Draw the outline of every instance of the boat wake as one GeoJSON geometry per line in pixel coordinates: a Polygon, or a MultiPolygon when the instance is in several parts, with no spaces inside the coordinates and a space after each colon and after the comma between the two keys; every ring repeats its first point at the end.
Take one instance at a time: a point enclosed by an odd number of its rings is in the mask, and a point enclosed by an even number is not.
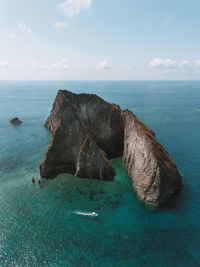
{"type": "Polygon", "coordinates": [[[79,211],[75,211],[74,214],[85,216],[89,216],[96,217],[99,215],[95,212],[85,212],[79,211]]]}

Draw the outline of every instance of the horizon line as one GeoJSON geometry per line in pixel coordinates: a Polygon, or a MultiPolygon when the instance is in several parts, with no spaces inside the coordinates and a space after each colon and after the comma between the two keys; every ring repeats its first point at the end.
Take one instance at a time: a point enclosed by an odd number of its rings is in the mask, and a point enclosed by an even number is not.
{"type": "Polygon", "coordinates": [[[124,79],[115,80],[109,79],[106,80],[102,79],[74,79],[53,79],[0,79],[0,82],[21,82],[19,81],[24,82],[29,81],[33,82],[44,81],[50,81],[54,82],[59,81],[66,82],[70,81],[77,82],[91,82],[95,81],[100,82],[113,82],[130,81],[135,82],[139,81],[143,82],[148,81],[152,81],[156,82],[156,81],[160,82],[164,81],[162,82],[192,82],[192,81],[196,82],[200,82],[200,79],[167,79],[169,80],[161,79],[124,79]]]}

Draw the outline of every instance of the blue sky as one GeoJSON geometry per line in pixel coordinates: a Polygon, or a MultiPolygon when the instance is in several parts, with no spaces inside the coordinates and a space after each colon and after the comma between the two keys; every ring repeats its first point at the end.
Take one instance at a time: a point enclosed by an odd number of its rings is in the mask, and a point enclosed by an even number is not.
{"type": "Polygon", "coordinates": [[[163,80],[183,80],[199,79],[200,75],[200,0],[194,0],[63,0],[0,0],[0,79],[27,80],[27,79],[80,80],[163,80]]]}

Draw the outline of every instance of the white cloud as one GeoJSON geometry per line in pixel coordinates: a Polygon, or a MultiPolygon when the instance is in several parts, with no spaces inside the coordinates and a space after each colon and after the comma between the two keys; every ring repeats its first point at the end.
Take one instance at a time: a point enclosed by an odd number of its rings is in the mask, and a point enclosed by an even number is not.
{"type": "Polygon", "coordinates": [[[51,65],[52,68],[58,70],[65,70],[69,69],[69,66],[70,60],[66,58],[62,58],[64,59],[61,59],[61,61],[54,63],[51,65]]]}
{"type": "Polygon", "coordinates": [[[8,70],[9,66],[9,65],[8,61],[4,60],[0,61],[0,66],[4,68],[7,68],[8,70]]]}
{"type": "Polygon", "coordinates": [[[2,60],[1,62],[0,60],[0,67],[4,68],[5,69],[16,69],[21,67],[24,65],[21,63],[10,63],[6,60],[2,60]]]}
{"type": "Polygon", "coordinates": [[[32,30],[23,23],[19,23],[19,28],[27,34],[28,36],[29,37],[33,40],[37,40],[36,36],[33,34],[32,30]]]}
{"type": "Polygon", "coordinates": [[[37,62],[33,62],[33,66],[35,69],[54,70],[60,71],[64,71],[69,69],[69,64],[71,61],[69,59],[65,58],[61,59],[60,61],[52,63],[46,64],[41,64],[37,62]]]}
{"type": "Polygon", "coordinates": [[[60,9],[64,12],[67,16],[72,17],[77,14],[79,14],[81,10],[89,10],[92,4],[92,0],[67,0],[64,2],[59,4],[58,7],[60,9]]]}
{"type": "Polygon", "coordinates": [[[26,26],[25,24],[21,23],[19,24],[19,28],[27,33],[27,35],[31,36],[33,34],[31,29],[26,26]]]}
{"type": "Polygon", "coordinates": [[[107,70],[111,68],[109,63],[107,63],[109,62],[105,60],[105,61],[100,62],[97,64],[97,68],[99,69],[103,69],[107,70]]]}
{"type": "Polygon", "coordinates": [[[151,67],[156,68],[169,69],[171,68],[172,69],[174,68],[179,69],[177,68],[182,69],[188,69],[194,67],[194,64],[192,64],[187,60],[178,61],[176,60],[170,59],[166,59],[156,58],[149,63],[151,67]]]}
{"type": "Polygon", "coordinates": [[[199,67],[200,67],[200,60],[197,60],[196,62],[196,66],[199,67]]]}
{"type": "Polygon", "coordinates": [[[133,70],[134,66],[133,68],[133,65],[126,64],[122,64],[122,68],[123,67],[128,70],[133,70]]]}
{"type": "Polygon", "coordinates": [[[192,66],[188,60],[182,60],[179,64],[180,67],[183,68],[188,68],[192,67],[192,66]]]}
{"type": "Polygon", "coordinates": [[[9,38],[9,40],[13,40],[16,39],[16,34],[11,32],[12,33],[5,33],[0,35],[0,38],[8,40],[9,38]]]}
{"type": "Polygon", "coordinates": [[[65,28],[69,27],[69,24],[64,22],[54,22],[54,27],[59,28],[65,28]]]}
{"type": "Polygon", "coordinates": [[[177,68],[179,65],[178,61],[170,59],[166,59],[156,58],[150,62],[150,66],[156,68],[177,68]]]}
{"type": "Polygon", "coordinates": [[[13,33],[10,33],[8,36],[9,39],[15,39],[16,37],[17,36],[13,33]]]}

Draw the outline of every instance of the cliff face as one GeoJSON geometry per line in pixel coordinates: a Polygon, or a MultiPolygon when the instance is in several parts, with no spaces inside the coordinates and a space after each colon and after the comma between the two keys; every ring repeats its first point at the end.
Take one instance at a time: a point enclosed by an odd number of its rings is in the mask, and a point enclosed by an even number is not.
{"type": "Polygon", "coordinates": [[[51,135],[49,148],[40,167],[41,176],[45,178],[53,178],[59,173],[64,172],[68,172],[81,177],[93,178],[105,180],[112,180],[115,174],[114,170],[110,161],[109,160],[110,157],[117,157],[123,153],[123,121],[120,108],[107,102],[95,95],[89,95],[83,94],[77,95],[67,91],[62,91],[60,90],[55,100],[51,113],[44,125],[49,128],[51,135]]]}
{"type": "Polygon", "coordinates": [[[126,165],[128,174],[132,177],[134,187],[140,199],[146,202],[163,204],[174,195],[181,190],[182,186],[181,176],[178,171],[174,162],[167,152],[155,138],[153,132],[144,124],[130,111],[126,110],[121,113],[124,119],[124,149],[123,156],[125,164],[126,165]]]}
{"type": "Polygon", "coordinates": [[[113,180],[115,173],[111,163],[109,159],[123,155],[124,160],[127,170],[133,181],[133,185],[140,199],[151,203],[160,204],[166,201],[182,189],[181,177],[176,167],[174,162],[167,152],[156,140],[152,131],[145,125],[130,111],[121,111],[119,106],[107,102],[95,95],[81,94],[77,95],[65,90],[60,90],[56,98],[50,115],[44,125],[50,129],[50,141],[49,148],[40,167],[41,178],[53,178],[58,174],[64,172],[71,173],[82,178],[91,178],[105,180],[113,180]]]}

